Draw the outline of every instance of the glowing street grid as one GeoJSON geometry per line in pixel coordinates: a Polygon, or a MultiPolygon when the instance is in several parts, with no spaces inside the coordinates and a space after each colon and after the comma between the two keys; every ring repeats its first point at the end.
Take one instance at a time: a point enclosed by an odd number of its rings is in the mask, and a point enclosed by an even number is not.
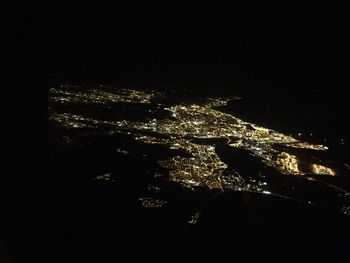
{"type": "MultiPolygon", "coordinates": [[[[85,117],[81,115],[66,113],[52,113],[50,119],[69,129],[76,128],[107,128],[112,132],[133,134],[136,140],[149,144],[159,144],[166,145],[171,149],[183,149],[192,157],[175,156],[167,160],[159,160],[158,165],[169,169],[169,179],[190,188],[203,186],[210,189],[233,190],[247,190],[262,191],[261,182],[257,185],[247,184],[239,174],[221,161],[215,150],[215,146],[193,143],[191,139],[198,138],[202,139],[223,138],[227,139],[227,144],[231,147],[242,148],[261,158],[269,166],[274,167],[282,173],[296,175],[304,175],[305,173],[298,165],[298,159],[293,155],[276,149],[273,145],[281,145],[295,148],[308,149],[323,151],[327,150],[327,146],[310,144],[266,128],[244,121],[229,114],[218,111],[214,107],[226,105],[228,99],[208,99],[208,102],[201,105],[195,104],[182,104],[163,108],[171,113],[171,119],[153,119],[147,122],[134,122],[126,120],[120,121],[104,121],[85,117]],[[152,132],[153,135],[139,135],[143,132],[152,132]],[[167,135],[166,140],[156,135],[167,135]]],[[[135,103],[152,103],[152,100],[161,94],[152,91],[148,92],[125,89],[114,91],[113,93],[92,89],[84,91],[72,91],[60,89],[51,89],[51,101],[70,104],[78,103],[83,104],[107,104],[112,102],[135,103]]],[[[311,164],[308,173],[329,175],[334,176],[335,172],[330,168],[317,164],[311,164]]]]}

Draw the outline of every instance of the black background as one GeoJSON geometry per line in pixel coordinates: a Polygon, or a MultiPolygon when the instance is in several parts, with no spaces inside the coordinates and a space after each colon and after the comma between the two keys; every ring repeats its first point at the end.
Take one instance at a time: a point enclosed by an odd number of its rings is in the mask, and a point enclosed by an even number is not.
{"type": "Polygon", "coordinates": [[[346,37],[349,33],[348,5],[346,1],[312,5],[298,4],[272,4],[262,3],[255,5],[246,1],[236,1],[229,4],[152,4],[147,3],[111,4],[78,2],[70,3],[51,3],[46,6],[19,6],[8,2],[9,10],[7,24],[10,28],[4,56],[9,59],[5,68],[11,71],[4,77],[10,81],[2,98],[3,111],[8,120],[4,126],[5,156],[4,163],[5,195],[1,203],[4,208],[3,226],[1,230],[5,246],[22,248],[21,253],[31,255],[36,247],[42,247],[45,254],[45,242],[57,234],[54,221],[61,199],[56,194],[58,178],[52,177],[52,169],[47,167],[46,120],[47,79],[50,86],[63,83],[92,83],[128,86],[185,88],[196,90],[246,96],[252,99],[247,108],[247,117],[258,122],[278,124],[281,130],[297,126],[317,132],[320,137],[336,140],[347,137],[349,66],[349,43],[346,37]]]}

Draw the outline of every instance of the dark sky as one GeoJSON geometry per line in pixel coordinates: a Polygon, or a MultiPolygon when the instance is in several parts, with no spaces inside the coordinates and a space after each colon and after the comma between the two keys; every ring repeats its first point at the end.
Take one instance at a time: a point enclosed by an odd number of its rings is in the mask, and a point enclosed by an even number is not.
{"type": "Polygon", "coordinates": [[[349,30],[347,26],[346,7],[343,3],[327,5],[270,5],[266,4],[254,5],[237,1],[226,5],[201,4],[193,5],[168,5],[130,4],[126,5],[62,4],[50,7],[52,13],[47,13],[54,24],[48,30],[49,35],[48,58],[52,64],[50,74],[59,78],[63,77],[82,78],[89,76],[98,80],[102,79],[116,81],[126,74],[143,79],[150,75],[168,84],[172,84],[170,79],[193,80],[209,75],[217,79],[226,79],[228,83],[238,83],[242,86],[280,86],[286,84],[309,89],[325,83],[337,86],[344,81],[346,68],[348,68],[348,52],[345,37],[349,30]]]}

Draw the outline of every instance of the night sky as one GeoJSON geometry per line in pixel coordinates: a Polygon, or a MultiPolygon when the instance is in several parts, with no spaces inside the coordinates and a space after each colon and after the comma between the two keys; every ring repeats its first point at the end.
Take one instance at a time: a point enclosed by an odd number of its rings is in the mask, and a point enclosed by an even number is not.
{"type": "Polygon", "coordinates": [[[275,92],[289,86],[299,90],[318,90],[321,83],[336,87],[344,82],[347,58],[345,37],[348,31],[344,5],[290,6],[286,5],[274,6],[263,4],[256,6],[237,2],[221,6],[205,4],[197,5],[152,6],[145,4],[137,6],[100,5],[86,4],[51,6],[52,14],[47,14],[54,22],[48,31],[48,59],[52,64],[49,73],[53,77],[84,78],[88,75],[98,81],[118,81],[127,71],[141,78],[153,78],[171,85],[171,79],[180,78],[184,83],[186,77],[193,80],[211,76],[226,81],[227,85],[232,83],[240,84],[241,88],[254,87],[254,92],[259,90],[259,86],[265,87],[270,86],[275,92]]]}

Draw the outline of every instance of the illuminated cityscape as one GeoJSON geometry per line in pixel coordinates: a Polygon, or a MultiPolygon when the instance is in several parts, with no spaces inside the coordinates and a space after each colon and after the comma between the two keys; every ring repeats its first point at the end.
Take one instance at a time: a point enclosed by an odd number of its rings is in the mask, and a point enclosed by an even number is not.
{"type": "Polygon", "coordinates": [[[41,6],[29,1],[24,6],[9,0],[6,16],[7,27],[11,28],[6,44],[5,81],[3,98],[4,164],[1,218],[0,263],[27,262],[103,263],[132,262],[151,263],[240,262],[350,262],[350,121],[348,117],[350,94],[350,46],[344,37],[349,34],[349,1],[307,2],[299,3],[258,1],[255,5],[250,1],[204,2],[179,2],[87,1],[48,2],[41,6]],[[47,72],[48,86],[41,95],[40,77],[47,72]],[[34,41],[44,35],[43,48],[34,41]],[[37,11],[47,19],[41,19],[32,11],[37,11]],[[43,53],[46,61],[39,60],[43,53]]]}
{"type": "Polygon", "coordinates": [[[122,89],[118,90],[118,93],[114,93],[103,91],[96,89],[83,89],[79,86],[74,86],[71,85],[67,86],[61,86],[61,88],[55,89],[54,88],[50,89],[50,100],[56,102],[67,104],[75,103],[86,104],[105,104],[113,102],[116,103],[124,102],[127,103],[150,103],[152,99],[156,96],[157,92],[149,92],[139,91],[128,89],[122,89]],[[71,90],[64,89],[68,87],[71,90]]]}
{"type": "MultiPolygon", "coordinates": [[[[127,89],[115,90],[107,92],[96,89],[87,89],[83,91],[77,88],[62,87],[58,89],[50,89],[50,102],[62,104],[104,104],[109,107],[114,103],[145,104],[154,105],[163,112],[163,117],[151,115],[143,121],[132,121],[125,118],[121,120],[102,120],[80,114],[52,112],[49,119],[69,130],[74,130],[78,129],[93,132],[97,130],[110,134],[124,134],[130,136],[134,141],[148,145],[161,145],[174,152],[183,152],[184,154],[174,154],[167,158],[158,160],[156,165],[168,171],[165,178],[193,191],[197,188],[216,189],[223,191],[231,190],[236,191],[252,191],[270,194],[269,185],[264,178],[247,181],[236,168],[224,162],[217,153],[216,144],[213,140],[219,140],[221,144],[233,149],[243,149],[261,161],[263,165],[275,169],[280,172],[282,176],[306,176],[313,180],[317,179],[317,175],[335,176],[336,172],[331,168],[319,163],[302,160],[294,153],[296,149],[309,150],[319,152],[324,152],[328,149],[325,145],[310,144],[273,130],[244,121],[230,114],[219,111],[220,107],[224,107],[231,99],[222,98],[209,99],[200,103],[195,102],[174,104],[161,103],[164,94],[151,91],[139,91],[127,89]]],[[[145,207],[161,207],[162,203],[147,198],[140,200],[145,207]]],[[[121,149],[117,148],[116,152],[125,155],[131,154],[132,149],[121,149]]],[[[95,180],[112,181],[108,174],[96,178],[95,180]]]]}

